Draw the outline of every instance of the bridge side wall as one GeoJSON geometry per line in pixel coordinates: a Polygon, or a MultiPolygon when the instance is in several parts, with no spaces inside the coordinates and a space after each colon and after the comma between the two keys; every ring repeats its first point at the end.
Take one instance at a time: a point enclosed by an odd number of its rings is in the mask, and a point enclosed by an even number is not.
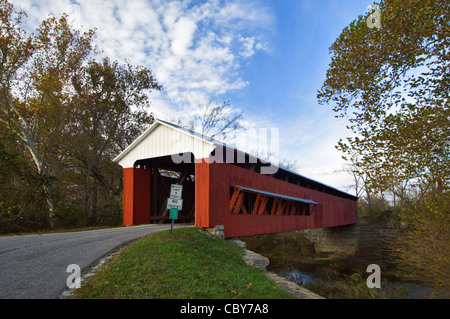
{"type": "Polygon", "coordinates": [[[225,225],[225,237],[234,237],[308,229],[330,227],[354,224],[358,221],[356,201],[351,200],[296,185],[226,163],[201,163],[196,165],[196,193],[196,227],[213,227],[219,225],[225,225]],[[269,192],[312,200],[318,203],[310,216],[283,216],[230,214],[230,189],[232,184],[269,192]]]}
{"type": "Polygon", "coordinates": [[[150,197],[151,175],[151,171],[146,169],[134,168],[123,168],[123,224],[128,226],[135,225],[148,224],[150,220],[150,197]]]}

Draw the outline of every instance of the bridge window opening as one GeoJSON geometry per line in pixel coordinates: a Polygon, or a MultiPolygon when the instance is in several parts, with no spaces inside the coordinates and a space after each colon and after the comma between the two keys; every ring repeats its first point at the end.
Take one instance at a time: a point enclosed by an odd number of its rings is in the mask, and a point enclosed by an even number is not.
{"type": "Polygon", "coordinates": [[[311,207],[318,204],[310,200],[309,200],[260,191],[238,186],[234,186],[230,188],[230,213],[234,214],[249,215],[296,216],[310,216],[311,212],[311,207]]]}

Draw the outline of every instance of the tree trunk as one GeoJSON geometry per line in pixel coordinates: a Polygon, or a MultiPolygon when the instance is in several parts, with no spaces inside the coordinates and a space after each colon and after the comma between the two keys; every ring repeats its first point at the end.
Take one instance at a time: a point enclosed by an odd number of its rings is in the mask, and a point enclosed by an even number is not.
{"type": "MultiPolygon", "coordinates": [[[[40,176],[45,178],[43,189],[45,194],[49,210],[49,217],[51,226],[53,226],[53,221],[56,214],[52,188],[46,177],[48,176],[45,170],[43,160],[36,150],[36,144],[30,136],[30,125],[26,119],[19,110],[15,107],[13,99],[9,92],[9,89],[4,87],[6,94],[2,94],[1,99],[1,109],[9,119],[15,123],[18,129],[17,138],[20,142],[24,144],[26,148],[29,152],[37,169],[37,171],[40,176]]],[[[10,125],[7,121],[6,124],[10,125]]]]}
{"type": "MultiPolygon", "coordinates": [[[[19,140],[25,145],[29,152],[37,169],[39,175],[44,178],[44,182],[43,187],[44,192],[48,206],[49,212],[49,218],[51,226],[53,227],[54,218],[56,215],[55,204],[53,194],[53,190],[50,181],[47,179],[48,175],[44,165],[43,160],[36,150],[35,143],[28,134],[27,123],[25,122],[25,129],[21,125],[20,128],[22,129],[19,135],[19,140]]],[[[22,122],[26,120],[22,119],[22,122]]]]}

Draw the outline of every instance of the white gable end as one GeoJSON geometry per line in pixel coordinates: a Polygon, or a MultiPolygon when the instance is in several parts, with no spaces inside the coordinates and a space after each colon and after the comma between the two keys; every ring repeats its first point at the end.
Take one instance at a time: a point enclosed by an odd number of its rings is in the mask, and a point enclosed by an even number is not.
{"type": "MultiPolygon", "coordinates": [[[[166,124],[157,120],[151,127],[138,138],[119,155],[113,160],[124,168],[132,168],[135,162],[139,160],[164,156],[175,155],[188,152],[193,153],[196,159],[207,158],[214,149],[215,144],[188,133],[166,124]]],[[[176,157],[178,160],[180,157],[176,157]]]]}

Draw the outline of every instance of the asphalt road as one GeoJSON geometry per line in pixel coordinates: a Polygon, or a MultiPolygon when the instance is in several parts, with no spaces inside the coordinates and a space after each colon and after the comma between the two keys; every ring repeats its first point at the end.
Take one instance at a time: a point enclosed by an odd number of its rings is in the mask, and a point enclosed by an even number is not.
{"type": "MultiPolygon", "coordinates": [[[[66,282],[68,277],[71,273],[67,271],[67,267],[72,264],[78,264],[82,272],[87,269],[100,259],[112,251],[126,243],[146,235],[164,230],[171,229],[169,224],[136,226],[76,232],[35,235],[0,237],[0,299],[57,299],[62,292],[68,289],[66,282]]],[[[186,226],[187,224],[176,224],[175,228],[186,226]]]]}

